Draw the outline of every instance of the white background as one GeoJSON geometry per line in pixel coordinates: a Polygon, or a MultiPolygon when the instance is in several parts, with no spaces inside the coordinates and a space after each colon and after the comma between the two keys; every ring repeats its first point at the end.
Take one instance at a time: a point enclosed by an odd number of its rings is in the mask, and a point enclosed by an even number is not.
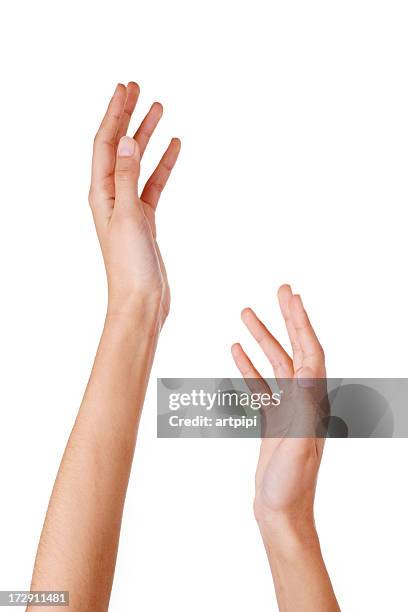
{"type": "MultiPolygon", "coordinates": [[[[85,386],[103,322],[106,299],[104,273],[87,201],[91,148],[94,133],[117,81],[138,80],[142,90],[136,123],[156,98],[163,102],[166,114],[145,158],[145,177],[172,135],[182,138],[182,154],[159,208],[159,237],[172,285],[172,311],[161,337],[145,407],[125,511],[111,610],[248,611],[266,612],[276,608],[270,574],[251,510],[257,440],[156,440],[155,377],[237,376],[229,345],[239,339],[266,375],[272,371],[240,322],[240,308],[251,304],[281,339],[286,340],[275,297],[279,283],[290,282],[301,293],[324,346],[330,376],[407,376],[408,306],[406,268],[408,129],[407,38],[408,10],[405,1],[205,1],[26,2],[5,3],[1,14],[0,49],[2,60],[0,131],[1,187],[0,259],[1,465],[0,589],[28,589],[37,541],[56,470],[85,386]]],[[[324,555],[343,611],[406,611],[407,497],[408,440],[338,440],[328,442],[319,480],[316,514],[324,555]]]]}

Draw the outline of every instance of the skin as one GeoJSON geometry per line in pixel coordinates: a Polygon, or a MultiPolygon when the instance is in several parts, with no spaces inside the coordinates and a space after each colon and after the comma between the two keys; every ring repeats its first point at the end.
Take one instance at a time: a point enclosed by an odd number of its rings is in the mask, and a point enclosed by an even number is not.
{"type": "MultiPolygon", "coordinates": [[[[162,114],[162,106],[155,102],[132,139],[126,136],[139,93],[138,84],[117,87],[95,138],[89,199],[107,273],[108,299],[106,319],[91,375],[56,478],[38,548],[30,590],[69,590],[70,609],[80,612],[102,612],[108,609],[114,573],[123,509],[143,402],[158,338],[170,308],[170,295],[165,268],[156,239],[155,211],[161,194],[179,155],[180,140],[173,139],[139,196],[138,182],[141,158],[162,114]]],[[[313,519],[313,503],[317,474],[323,448],[321,441],[313,439],[269,438],[262,441],[256,480],[255,514],[265,543],[281,610],[330,611],[338,608],[322,558],[313,519]]],[[[293,296],[289,286],[280,289],[279,298],[293,348],[292,360],[249,308],[244,311],[243,320],[270,359],[277,378],[325,377],[323,353],[298,296],[293,296]]],[[[233,345],[233,355],[241,373],[247,378],[262,380],[240,345],[233,345]]]]}
{"type": "MultiPolygon", "coordinates": [[[[313,509],[318,472],[323,452],[324,438],[308,437],[266,437],[262,440],[255,482],[254,512],[266,550],[273,577],[279,608],[283,612],[324,612],[339,611],[339,607],[322,556],[314,520],[313,509]]],[[[324,379],[326,375],[324,353],[310,322],[299,295],[293,295],[289,285],[284,285],[279,289],[278,296],[281,312],[284,318],[293,353],[292,358],[249,307],[242,312],[242,320],[271,363],[276,379],[291,379],[301,389],[305,387],[302,397],[306,398],[307,387],[312,379],[324,379]]],[[[241,375],[260,391],[266,384],[240,344],[233,344],[232,354],[241,375]]]]}
{"type": "MultiPolygon", "coordinates": [[[[63,457],[51,497],[39,544],[30,590],[68,590],[70,594],[70,609],[80,612],[105,611],[108,607],[114,572],[124,503],[144,397],[159,334],[169,310],[170,297],[165,268],[156,239],[155,211],[162,191],[176,162],[181,141],[173,139],[139,196],[138,182],[141,157],[162,114],[162,106],[155,102],[132,139],[126,136],[130,120],[139,95],[137,83],[118,84],[94,141],[91,185],[89,199],[106,269],[108,285],[108,305],[105,323],[90,379],[63,457]]],[[[42,610],[55,610],[52,606],[42,610]]]]}

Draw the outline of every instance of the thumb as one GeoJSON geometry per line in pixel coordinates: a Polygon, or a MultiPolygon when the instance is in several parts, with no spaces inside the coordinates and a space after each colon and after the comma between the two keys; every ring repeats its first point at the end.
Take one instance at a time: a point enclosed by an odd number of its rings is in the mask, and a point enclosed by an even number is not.
{"type": "Polygon", "coordinates": [[[140,170],[140,152],[137,142],[131,137],[125,136],[120,139],[117,150],[117,156],[115,170],[115,196],[116,204],[122,207],[128,206],[132,207],[137,204],[138,196],[138,181],[140,170]]]}

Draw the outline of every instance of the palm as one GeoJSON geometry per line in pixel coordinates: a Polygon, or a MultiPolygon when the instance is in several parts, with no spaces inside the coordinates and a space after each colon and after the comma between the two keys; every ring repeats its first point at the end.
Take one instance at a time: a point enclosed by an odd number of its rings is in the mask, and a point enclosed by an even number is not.
{"type": "Polygon", "coordinates": [[[284,438],[280,439],[264,439],[261,444],[260,454],[256,476],[256,514],[260,518],[272,512],[285,511],[295,508],[304,502],[309,501],[307,493],[314,490],[317,470],[320,463],[321,453],[316,444],[315,440],[310,438],[284,438]]]}

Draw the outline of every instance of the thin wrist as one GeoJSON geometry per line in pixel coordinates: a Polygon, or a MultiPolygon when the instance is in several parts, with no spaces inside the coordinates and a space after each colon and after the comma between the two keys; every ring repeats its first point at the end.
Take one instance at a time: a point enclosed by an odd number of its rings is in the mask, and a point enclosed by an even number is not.
{"type": "Polygon", "coordinates": [[[131,309],[128,304],[127,307],[109,304],[105,318],[104,331],[104,335],[113,333],[115,336],[124,337],[129,341],[134,339],[137,347],[143,338],[150,343],[156,344],[158,339],[161,327],[160,308],[160,302],[156,302],[151,300],[142,300],[137,303],[132,303],[131,309]]]}
{"type": "Polygon", "coordinates": [[[296,555],[301,550],[320,548],[319,540],[312,513],[305,515],[291,515],[283,513],[272,516],[266,521],[258,521],[260,532],[266,548],[278,554],[283,554],[286,556],[296,555]]]}
{"type": "Polygon", "coordinates": [[[141,294],[132,297],[126,300],[120,300],[109,297],[106,316],[106,320],[120,320],[137,322],[139,320],[150,321],[154,322],[160,318],[162,299],[161,295],[151,294],[141,294]]]}

